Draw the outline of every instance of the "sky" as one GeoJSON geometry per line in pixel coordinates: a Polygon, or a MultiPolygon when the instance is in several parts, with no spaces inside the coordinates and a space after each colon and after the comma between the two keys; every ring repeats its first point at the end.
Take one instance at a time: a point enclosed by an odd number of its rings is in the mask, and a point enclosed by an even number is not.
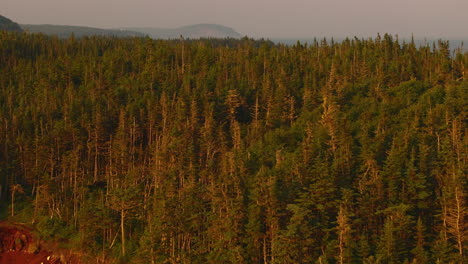
{"type": "Polygon", "coordinates": [[[398,34],[403,37],[410,36],[432,38],[468,38],[468,0],[0,0],[0,14],[22,24],[54,24],[88,26],[106,28],[139,27],[176,27],[201,23],[221,24],[233,28],[243,35],[256,38],[288,38],[339,37],[372,37],[380,33],[398,34]]]}

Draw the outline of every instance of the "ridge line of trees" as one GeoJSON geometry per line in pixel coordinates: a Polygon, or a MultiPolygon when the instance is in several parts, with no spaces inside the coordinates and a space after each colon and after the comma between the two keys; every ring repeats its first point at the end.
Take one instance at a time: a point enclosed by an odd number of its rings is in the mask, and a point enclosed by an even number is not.
{"type": "Polygon", "coordinates": [[[291,46],[247,39],[237,40],[157,41],[146,38],[118,38],[93,37],[60,39],[41,35],[0,32],[0,199],[0,216],[4,219],[33,223],[44,239],[58,240],[88,254],[98,262],[158,263],[464,263],[467,259],[468,218],[467,203],[467,140],[468,54],[458,50],[451,54],[448,41],[440,41],[433,47],[400,42],[388,34],[371,39],[348,39],[338,44],[326,40],[291,46]]]}

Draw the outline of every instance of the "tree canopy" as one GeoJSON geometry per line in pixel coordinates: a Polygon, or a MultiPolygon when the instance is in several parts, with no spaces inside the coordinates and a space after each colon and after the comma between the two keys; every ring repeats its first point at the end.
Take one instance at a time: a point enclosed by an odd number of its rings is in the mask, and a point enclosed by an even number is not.
{"type": "Polygon", "coordinates": [[[44,238],[60,240],[92,256],[110,262],[145,263],[462,263],[467,260],[467,151],[468,53],[450,49],[448,42],[440,41],[436,45],[418,47],[389,35],[368,39],[347,39],[340,43],[323,40],[290,46],[248,39],[236,40],[158,41],[147,38],[73,37],[62,39],[41,35],[0,32],[0,175],[1,217],[34,224],[44,238]]]}

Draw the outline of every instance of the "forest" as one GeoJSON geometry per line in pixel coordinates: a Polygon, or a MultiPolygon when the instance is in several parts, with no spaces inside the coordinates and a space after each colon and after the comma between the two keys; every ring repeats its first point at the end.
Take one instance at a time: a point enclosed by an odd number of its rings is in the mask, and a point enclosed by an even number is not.
{"type": "Polygon", "coordinates": [[[379,264],[468,263],[467,151],[468,53],[444,40],[421,46],[388,34],[367,39],[353,38],[338,42],[328,39],[288,46],[264,40],[241,39],[155,40],[149,38],[71,37],[64,39],[36,34],[0,32],[0,219],[33,226],[42,239],[56,242],[81,254],[87,263],[226,263],[292,264],[296,263],[341,264],[356,263],[379,264]]]}

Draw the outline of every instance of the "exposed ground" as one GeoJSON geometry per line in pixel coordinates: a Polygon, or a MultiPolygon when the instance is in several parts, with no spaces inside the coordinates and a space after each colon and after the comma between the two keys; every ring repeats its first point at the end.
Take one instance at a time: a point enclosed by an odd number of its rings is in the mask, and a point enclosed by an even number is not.
{"type": "Polygon", "coordinates": [[[71,264],[81,264],[77,257],[65,252],[60,252],[60,250],[53,250],[46,247],[44,243],[36,239],[30,229],[23,225],[0,222],[0,264],[64,264],[68,263],[71,264]]]}

